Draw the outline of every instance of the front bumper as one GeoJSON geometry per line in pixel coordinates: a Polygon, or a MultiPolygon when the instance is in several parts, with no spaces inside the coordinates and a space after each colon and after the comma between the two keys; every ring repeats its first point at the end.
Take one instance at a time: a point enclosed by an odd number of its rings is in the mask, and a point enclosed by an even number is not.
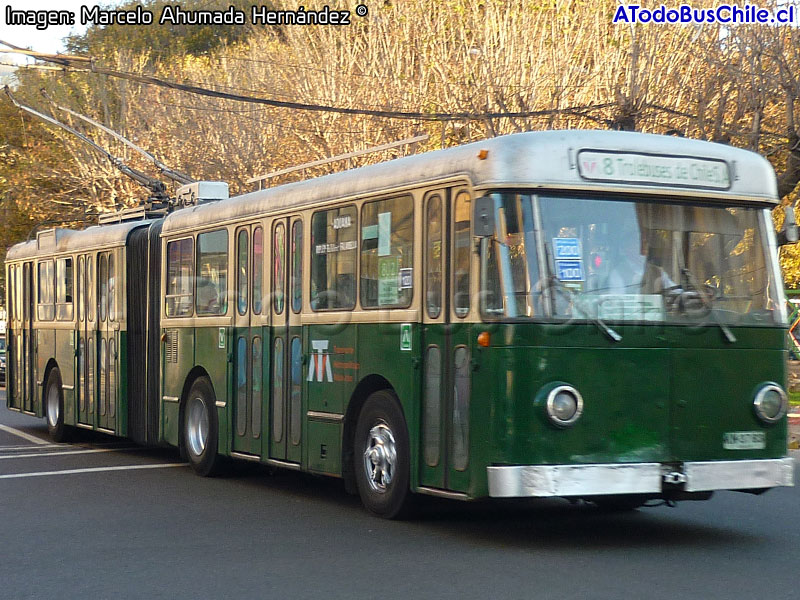
{"type": "Polygon", "coordinates": [[[659,463],[632,463],[610,464],[493,466],[487,467],[489,493],[490,497],[549,497],[627,494],[660,494],[675,487],[687,492],[726,490],[760,489],[794,485],[794,460],[790,457],[779,459],[691,462],[685,462],[680,469],[659,463]]]}

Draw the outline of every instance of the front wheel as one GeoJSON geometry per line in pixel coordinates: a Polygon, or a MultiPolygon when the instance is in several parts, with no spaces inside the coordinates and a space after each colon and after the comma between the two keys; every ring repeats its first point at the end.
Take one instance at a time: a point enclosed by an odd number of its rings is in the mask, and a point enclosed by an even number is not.
{"type": "Polygon", "coordinates": [[[354,453],[356,468],[356,482],[363,503],[372,513],[385,518],[395,518],[400,516],[407,507],[409,499],[409,443],[407,427],[401,408],[395,394],[387,390],[381,390],[370,395],[363,407],[359,416],[355,434],[354,453]]]}
{"type": "Polygon", "coordinates": [[[191,387],[184,411],[183,422],[183,444],[186,456],[195,473],[201,476],[211,476],[219,472],[220,460],[218,453],[218,427],[215,406],[215,395],[209,380],[204,376],[195,381],[191,387]]]}
{"type": "Polygon", "coordinates": [[[45,394],[45,409],[49,435],[54,442],[59,443],[65,442],[68,440],[70,428],[64,422],[64,406],[62,384],[59,368],[54,367],[48,376],[45,394]]]}

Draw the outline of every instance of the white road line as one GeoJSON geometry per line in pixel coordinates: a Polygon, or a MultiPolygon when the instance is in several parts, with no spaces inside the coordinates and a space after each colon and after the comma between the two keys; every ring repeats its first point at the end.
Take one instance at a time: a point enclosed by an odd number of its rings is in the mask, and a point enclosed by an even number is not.
{"type": "Polygon", "coordinates": [[[117,466],[52,471],[8,474],[0,475],[0,479],[9,479],[48,476],[77,474],[101,472],[131,470],[152,469],[176,467],[185,467],[188,463],[168,463],[164,464],[153,464],[139,465],[117,466]]]}
{"type": "Polygon", "coordinates": [[[33,447],[29,444],[25,445],[9,446],[0,446],[0,452],[10,451],[31,450],[35,448],[36,450],[51,448],[65,448],[71,446],[68,444],[54,444],[40,445],[33,447]]]}
{"type": "Polygon", "coordinates": [[[50,442],[8,426],[0,424],[0,430],[5,431],[11,434],[27,440],[39,445],[49,445],[50,442]]]}
{"type": "Polygon", "coordinates": [[[17,454],[0,456],[0,460],[11,459],[34,457],[43,457],[58,456],[82,454],[93,453],[102,453],[122,451],[133,451],[140,450],[140,448],[133,447],[129,448],[112,449],[110,448],[104,449],[92,449],[76,450],[57,452],[42,452],[27,454],[17,454]]]}

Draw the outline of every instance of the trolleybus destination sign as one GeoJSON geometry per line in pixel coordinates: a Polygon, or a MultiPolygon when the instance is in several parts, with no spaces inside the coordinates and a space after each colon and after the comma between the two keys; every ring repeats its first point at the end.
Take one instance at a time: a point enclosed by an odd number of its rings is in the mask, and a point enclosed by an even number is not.
{"type": "Polygon", "coordinates": [[[578,165],[580,175],[583,179],[634,184],[640,183],[656,185],[682,186],[726,190],[730,188],[730,176],[728,164],[721,160],[686,157],[655,155],[586,150],[578,152],[578,165]]]}

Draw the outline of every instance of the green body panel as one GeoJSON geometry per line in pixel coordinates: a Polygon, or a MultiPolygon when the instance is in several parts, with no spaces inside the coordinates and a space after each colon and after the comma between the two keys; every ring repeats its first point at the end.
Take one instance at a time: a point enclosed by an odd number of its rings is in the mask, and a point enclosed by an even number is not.
{"type": "MultiPolygon", "coordinates": [[[[162,332],[177,336],[177,350],[174,361],[169,360],[165,351],[165,344],[161,343],[162,353],[161,357],[162,369],[162,397],[181,398],[185,381],[190,371],[196,363],[195,356],[195,329],[190,327],[164,329],[162,332]]],[[[160,439],[174,446],[178,445],[180,424],[179,403],[174,401],[166,401],[162,399],[163,411],[161,425],[160,439]]]]}
{"type": "Polygon", "coordinates": [[[784,330],[762,328],[732,329],[737,342],[727,342],[718,327],[614,326],[623,339],[618,344],[609,340],[593,325],[492,324],[484,328],[491,333],[491,346],[477,351],[478,366],[473,379],[471,420],[489,424],[485,439],[478,428],[473,427],[473,464],[479,463],[473,474],[484,482],[472,488],[473,495],[485,495],[485,467],[494,464],[562,464],[772,458],[786,455],[786,421],[767,427],[754,415],[753,400],[757,384],[769,381],[784,384],[785,374],[784,330]],[[573,427],[561,430],[546,419],[543,403],[549,383],[566,382],[577,388],[584,398],[584,413],[573,427]],[[766,431],[765,450],[724,450],[721,443],[724,431],[766,431]]]}
{"type": "Polygon", "coordinates": [[[52,329],[38,329],[34,332],[36,341],[35,346],[35,363],[36,367],[34,381],[34,391],[33,406],[30,410],[35,413],[37,417],[44,417],[44,408],[43,397],[47,363],[51,358],[55,356],[56,344],[56,331],[52,329]]]}
{"type": "Polygon", "coordinates": [[[230,455],[230,442],[227,435],[229,424],[228,407],[229,391],[227,386],[231,369],[229,356],[231,351],[231,329],[223,326],[221,336],[219,327],[194,328],[194,364],[181,364],[181,388],[179,392],[173,395],[180,397],[184,383],[192,367],[197,366],[201,367],[208,375],[215,393],[216,400],[221,403],[226,403],[226,406],[217,407],[217,415],[220,436],[218,450],[222,455],[230,455]]]}
{"type": "Polygon", "coordinates": [[[307,421],[306,437],[308,452],[307,467],[310,471],[331,474],[341,474],[341,455],[342,429],[341,424],[317,421],[307,421]]]}

